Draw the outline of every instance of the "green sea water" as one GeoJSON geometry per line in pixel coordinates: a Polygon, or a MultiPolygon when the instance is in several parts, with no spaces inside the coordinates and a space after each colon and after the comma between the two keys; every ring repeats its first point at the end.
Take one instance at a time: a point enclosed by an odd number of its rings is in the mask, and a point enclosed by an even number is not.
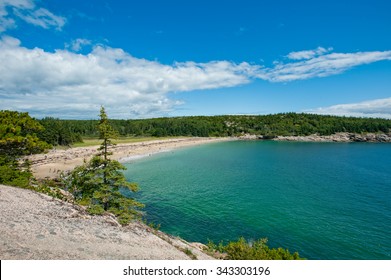
{"type": "Polygon", "coordinates": [[[179,236],[189,241],[207,242],[208,238],[218,243],[221,240],[234,240],[241,236],[249,240],[268,237],[270,246],[288,248],[291,252],[298,251],[302,257],[310,259],[391,259],[391,144],[351,143],[295,143],[264,141],[232,141],[199,146],[162,153],[127,163],[126,175],[128,179],[139,183],[141,191],[135,196],[147,206],[145,210],[147,219],[161,225],[161,230],[173,235],[179,236]]]}

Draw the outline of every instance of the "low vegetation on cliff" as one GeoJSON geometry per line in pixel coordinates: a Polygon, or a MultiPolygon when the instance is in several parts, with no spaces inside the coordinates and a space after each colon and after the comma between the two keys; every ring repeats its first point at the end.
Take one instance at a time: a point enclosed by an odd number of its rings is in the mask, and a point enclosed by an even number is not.
{"type": "Polygon", "coordinates": [[[288,249],[278,248],[269,248],[267,244],[268,240],[265,238],[249,242],[242,237],[235,241],[231,241],[225,244],[221,241],[218,245],[211,241],[209,241],[205,250],[219,258],[231,260],[297,260],[301,260],[304,259],[300,257],[298,252],[290,253],[288,249]]]}

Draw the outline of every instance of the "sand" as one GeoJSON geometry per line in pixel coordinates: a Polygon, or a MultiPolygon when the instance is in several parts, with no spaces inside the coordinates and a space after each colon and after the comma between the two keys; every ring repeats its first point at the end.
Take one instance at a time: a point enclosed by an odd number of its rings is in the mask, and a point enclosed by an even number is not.
{"type": "MultiPolygon", "coordinates": [[[[62,172],[69,172],[77,166],[83,164],[84,160],[88,161],[94,154],[97,154],[99,146],[90,146],[92,147],[75,148],[71,148],[63,150],[54,148],[45,154],[32,155],[28,157],[32,163],[32,171],[35,177],[39,179],[58,177],[62,172]]],[[[192,137],[190,138],[179,138],[163,140],[158,140],[116,145],[110,148],[110,151],[114,153],[110,158],[125,162],[140,157],[149,156],[156,153],[169,151],[174,149],[208,143],[231,140],[228,138],[198,138],[192,137]]]]}
{"type": "Polygon", "coordinates": [[[156,260],[165,259],[191,259],[191,255],[183,253],[187,249],[199,259],[213,259],[199,250],[199,245],[188,243],[180,239],[169,236],[161,232],[153,230],[140,222],[136,222],[124,227],[120,226],[111,215],[101,216],[89,216],[82,207],[75,205],[29,190],[0,185],[0,259],[5,260],[15,259],[22,260],[59,259],[63,260],[68,259],[112,259],[116,260],[133,259],[152,259],[156,260]]]}

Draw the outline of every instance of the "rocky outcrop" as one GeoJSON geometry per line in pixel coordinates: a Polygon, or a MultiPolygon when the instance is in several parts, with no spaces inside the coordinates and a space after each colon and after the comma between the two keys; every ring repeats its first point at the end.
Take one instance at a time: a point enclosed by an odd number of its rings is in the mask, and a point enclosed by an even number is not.
{"type": "Polygon", "coordinates": [[[260,135],[245,134],[240,136],[237,138],[240,140],[257,140],[262,139],[262,137],[264,136],[260,135]]]}
{"type": "Polygon", "coordinates": [[[120,259],[211,259],[211,257],[202,252],[199,248],[183,240],[153,229],[140,222],[134,222],[127,226],[120,226],[111,215],[99,216],[92,216],[87,214],[82,207],[75,205],[29,190],[0,185],[0,259],[4,260],[11,259],[120,259]]]}
{"type": "Polygon", "coordinates": [[[335,134],[323,136],[316,134],[311,135],[307,136],[276,136],[258,135],[254,135],[246,134],[237,138],[243,140],[267,140],[282,141],[305,142],[372,142],[391,143],[391,134],[381,134],[369,133],[365,134],[345,133],[335,133],[335,134]]]}
{"type": "Polygon", "coordinates": [[[272,140],[279,141],[288,141],[311,142],[382,142],[387,143],[385,142],[391,143],[391,135],[383,134],[378,134],[370,133],[366,134],[344,133],[337,133],[332,135],[322,136],[318,135],[300,136],[278,136],[272,140]]]}
{"type": "Polygon", "coordinates": [[[276,138],[278,136],[262,135],[256,135],[248,134],[244,134],[238,137],[237,138],[237,139],[242,140],[271,140],[276,138]]]}

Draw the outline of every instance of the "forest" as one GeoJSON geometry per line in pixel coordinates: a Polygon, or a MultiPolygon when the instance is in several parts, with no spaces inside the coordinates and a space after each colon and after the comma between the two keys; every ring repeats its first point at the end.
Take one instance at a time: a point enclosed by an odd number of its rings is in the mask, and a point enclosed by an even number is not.
{"type": "MultiPolygon", "coordinates": [[[[211,116],[171,117],[162,118],[127,120],[111,119],[110,123],[121,137],[130,136],[138,137],[151,136],[156,137],[179,136],[212,137],[239,136],[244,134],[261,135],[270,137],[279,136],[304,136],[313,134],[326,135],[330,135],[338,132],[361,133],[389,133],[391,129],[391,120],[386,119],[364,118],[329,116],[300,113],[279,113],[281,114],[263,115],[233,115],[211,116]]],[[[98,137],[99,133],[97,129],[98,120],[63,120],[52,118],[44,118],[38,121],[45,129],[38,133],[38,137],[53,145],[69,145],[76,142],[81,142],[83,138],[93,138],[98,137]]]]}

